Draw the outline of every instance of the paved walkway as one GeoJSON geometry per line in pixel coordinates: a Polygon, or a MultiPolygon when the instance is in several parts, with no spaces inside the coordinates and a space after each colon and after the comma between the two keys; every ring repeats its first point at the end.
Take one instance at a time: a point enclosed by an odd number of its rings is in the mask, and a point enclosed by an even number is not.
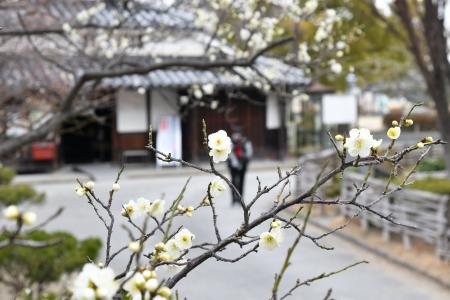
{"type": "MultiPolygon", "coordinates": [[[[307,240],[302,240],[301,245],[293,256],[292,265],[286,274],[281,290],[293,285],[297,278],[306,279],[324,272],[332,271],[357,261],[365,259],[370,261],[370,265],[362,265],[346,272],[298,290],[291,299],[323,299],[328,289],[333,288],[333,298],[341,300],[404,300],[446,300],[450,292],[422,278],[391,265],[335,237],[330,237],[324,242],[335,247],[333,251],[319,249],[307,240]]],[[[294,235],[289,235],[282,247],[273,252],[259,252],[248,257],[239,263],[231,264],[210,260],[196,269],[178,285],[180,296],[196,300],[223,300],[236,299],[255,300],[268,299],[274,274],[280,267],[288,246],[294,235]]],[[[50,215],[58,206],[67,207],[64,215],[49,225],[49,229],[73,231],[78,237],[104,236],[104,229],[96,218],[85,200],[75,195],[73,183],[47,183],[38,185],[39,189],[47,193],[47,203],[36,209],[40,218],[50,215]]],[[[166,200],[174,199],[188,176],[183,175],[159,176],[135,178],[126,173],[124,179],[121,183],[122,187],[114,201],[114,210],[119,212],[121,205],[129,200],[142,196],[152,199],[159,197],[164,193],[166,200]]],[[[215,240],[211,224],[211,210],[204,208],[191,218],[184,217],[181,222],[197,235],[196,243],[215,240]]],[[[230,195],[226,194],[216,201],[219,215],[219,223],[223,236],[232,233],[242,220],[240,210],[230,206],[230,195]]],[[[200,201],[205,192],[206,185],[211,176],[194,176],[183,199],[185,205],[193,205],[200,201]]],[[[273,183],[277,177],[276,171],[260,171],[250,173],[246,184],[246,194],[247,198],[253,195],[256,189],[255,175],[259,175],[264,184],[273,183]]],[[[115,172],[99,176],[100,171],[92,170],[97,178],[96,191],[105,197],[115,172]]],[[[127,235],[118,222],[113,238],[113,250],[128,243],[127,235]]],[[[269,206],[275,194],[271,194],[261,200],[254,213],[253,218],[269,206]]],[[[112,266],[118,271],[122,269],[128,258],[127,253],[118,257],[112,266]]],[[[231,258],[241,253],[239,248],[234,247],[221,255],[231,258]]],[[[318,228],[310,227],[310,234],[317,234],[321,232],[318,228]]],[[[259,235],[261,228],[251,234],[259,235]]]]}

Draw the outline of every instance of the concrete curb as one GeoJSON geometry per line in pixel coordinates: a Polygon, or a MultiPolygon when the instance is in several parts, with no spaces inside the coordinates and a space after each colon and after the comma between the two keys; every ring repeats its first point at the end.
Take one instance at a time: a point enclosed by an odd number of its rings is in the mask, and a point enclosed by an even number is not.
{"type": "MultiPolygon", "coordinates": [[[[67,183],[73,182],[75,184],[77,177],[80,181],[97,180],[95,173],[81,166],[75,166],[75,172],[42,174],[24,175],[17,175],[13,183],[30,184],[67,183]]],[[[134,169],[132,166],[128,169],[126,168],[122,178],[131,179],[136,179],[157,177],[180,176],[193,176],[205,174],[200,171],[188,167],[176,168],[156,168],[152,166],[145,168],[134,169]]],[[[291,160],[286,161],[266,162],[257,162],[251,163],[248,170],[249,172],[262,171],[269,171],[273,170],[275,173],[278,166],[283,169],[291,168],[295,166],[295,161],[291,160]]],[[[226,164],[221,164],[216,167],[217,170],[226,174],[228,172],[226,164]]],[[[208,168],[208,165],[201,164],[200,166],[208,168]]],[[[117,165],[117,170],[120,168],[117,165]]]]}
{"type": "MultiPolygon", "coordinates": [[[[337,231],[332,234],[361,248],[398,266],[406,269],[424,277],[433,282],[445,288],[450,289],[450,283],[444,281],[440,278],[432,275],[428,273],[423,270],[418,268],[413,265],[399,259],[393,256],[386,252],[371,246],[364,243],[359,239],[351,236],[341,231],[337,231]]],[[[315,221],[311,220],[309,222],[314,226],[320,229],[326,231],[330,231],[334,229],[315,221]]]]}

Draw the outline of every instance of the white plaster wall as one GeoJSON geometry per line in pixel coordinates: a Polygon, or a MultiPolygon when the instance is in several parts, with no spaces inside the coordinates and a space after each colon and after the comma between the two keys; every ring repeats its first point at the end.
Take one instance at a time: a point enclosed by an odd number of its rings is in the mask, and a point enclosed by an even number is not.
{"type": "Polygon", "coordinates": [[[148,130],[147,117],[147,108],[145,96],[138,93],[136,91],[120,90],[117,96],[116,106],[117,120],[117,131],[120,133],[145,132],[148,130]]]}

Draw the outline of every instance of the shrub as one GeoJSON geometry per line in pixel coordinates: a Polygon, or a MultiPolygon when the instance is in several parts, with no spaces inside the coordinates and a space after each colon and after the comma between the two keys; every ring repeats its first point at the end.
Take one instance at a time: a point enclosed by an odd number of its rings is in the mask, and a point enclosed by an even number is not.
{"type": "MultiPolygon", "coordinates": [[[[61,275],[71,273],[80,269],[86,263],[87,259],[95,260],[99,253],[101,246],[101,240],[94,238],[90,238],[83,240],[78,240],[72,235],[66,232],[57,232],[49,233],[42,231],[34,231],[21,237],[29,240],[40,241],[62,240],[59,244],[52,246],[38,249],[32,248],[12,246],[6,248],[0,249],[0,272],[4,281],[6,275],[15,281],[14,289],[17,292],[21,291],[20,287],[29,287],[32,285],[38,286],[38,290],[43,290],[43,286],[51,282],[55,282],[59,279],[61,275]]],[[[4,240],[6,236],[2,235],[0,240],[4,240]]]]}
{"type": "Polygon", "coordinates": [[[417,180],[412,184],[407,187],[413,189],[414,189],[431,192],[441,194],[450,194],[450,180],[443,178],[428,177],[423,179],[417,180]]]}
{"type": "Polygon", "coordinates": [[[419,164],[418,169],[418,171],[425,172],[437,171],[441,171],[446,169],[445,162],[443,158],[435,158],[437,159],[427,158],[429,159],[425,159],[419,164]]]}
{"type": "Polygon", "coordinates": [[[4,167],[0,167],[0,185],[6,184],[10,184],[12,180],[15,176],[16,174],[14,170],[10,168],[4,167]]]}
{"type": "Polygon", "coordinates": [[[45,196],[43,193],[39,193],[30,186],[25,184],[10,185],[8,184],[6,185],[0,185],[0,204],[7,205],[16,205],[26,201],[36,202],[39,203],[43,201],[45,196]]]}
{"type": "Polygon", "coordinates": [[[340,176],[335,176],[330,183],[326,186],[325,187],[325,196],[328,198],[335,198],[339,196],[340,196],[341,189],[342,177],[340,176]]]}

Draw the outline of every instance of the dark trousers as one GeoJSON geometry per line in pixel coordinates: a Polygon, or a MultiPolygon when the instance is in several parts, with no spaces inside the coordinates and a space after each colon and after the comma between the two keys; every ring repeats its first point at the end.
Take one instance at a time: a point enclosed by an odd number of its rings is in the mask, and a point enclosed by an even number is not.
{"type": "MultiPolygon", "coordinates": [[[[236,187],[239,192],[241,196],[243,196],[243,192],[245,176],[247,168],[247,163],[243,163],[241,168],[234,168],[230,167],[231,179],[232,184],[236,187]]],[[[232,204],[239,203],[239,197],[233,190],[232,193],[232,204]]]]}

